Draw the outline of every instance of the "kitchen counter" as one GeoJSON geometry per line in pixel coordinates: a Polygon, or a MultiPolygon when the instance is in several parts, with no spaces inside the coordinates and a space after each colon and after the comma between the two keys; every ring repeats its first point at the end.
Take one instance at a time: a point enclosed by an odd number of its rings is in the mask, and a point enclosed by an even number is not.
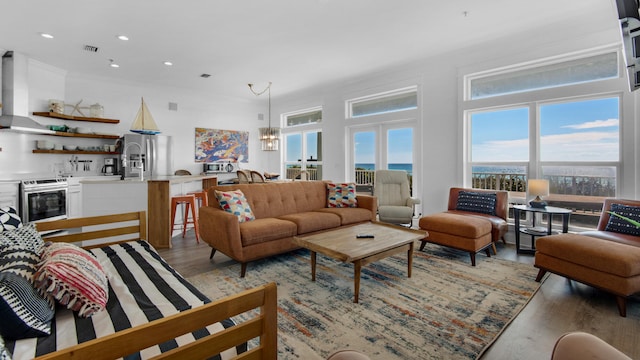
{"type": "Polygon", "coordinates": [[[110,183],[108,184],[119,183],[144,182],[168,182],[171,184],[176,184],[188,182],[212,179],[216,179],[216,175],[188,175],[180,176],[176,175],[164,176],[155,176],[151,178],[145,178],[141,181],[138,177],[131,177],[121,180],[119,175],[114,176],[100,176],[83,178],[79,181],[82,183],[90,183],[94,184],[99,183],[110,183]]]}

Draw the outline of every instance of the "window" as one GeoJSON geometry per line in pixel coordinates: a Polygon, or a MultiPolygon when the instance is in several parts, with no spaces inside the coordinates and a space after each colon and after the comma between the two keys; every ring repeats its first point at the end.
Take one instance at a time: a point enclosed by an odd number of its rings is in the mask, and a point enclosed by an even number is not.
{"type": "Polygon", "coordinates": [[[609,52],[566,61],[544,64],[538,64],[528,68],[520,68],[510,71],[498,71],[494,74],[489,75],[485,74],[477,77],[469,76],[468,81],[469,94],[466,98],[477,99],[521,92],[567,85],[618,77],[618,57],[616,52],[609,52]]]}
{"type": "Polygon", "coordinates": [[[322,180],[322,132],[318,130],[309,130],[309,131],[290,133],[285,135],[285,159],[284,163],[285,169],[285,179],[304,179],[305,177],[309,180],[322,180]]]}
{"type": "Polygon", "coordinates": [[[550,194],[545,199],[550,205],[575,209],[571,222],[573,226],[595,227],[604,197],[615,197],[618,191],[621,156],[621,134],[619,125],[622,90],[626,85],[617,72],[619,59],[616,52],[567,57],[565,61],[541,62],[536,66],[527,65],[513,68],[508,72],[501,70],[466,76],[464,80],[470,96],[464,102],[466,143],[465,170],[465,184],[478,188],[506,190],[510,192],[510,201],[525,203],[527,199],[527,179],[543,178],[550,181],[550,194]],[[559,91],[552,88],[572,84],[559,91]],[[518,92],[523,94],[516,97],[507,95],[518,92]],[[518,104],[510,104],[511,99],[517,99],[518,104]],[[483,104],[475,109],[474,104],[483,104]]]}
{"type": "Polygon", "coordinates": [[[291,113],[283,115],[285,120],[284,122],[286,127],[292,127],[301,125],[314,124],[320,123],[322,120],[322,108],[316,109],[310,109],[299,112],[291,113]]]}
{"type": "Polygon", "coordinates": [[[417,89],[414,87],[406,89],[402,89],[351,100],[347,101],[348,117],[352,118],[406,110],[417,109],[417,89]]]}

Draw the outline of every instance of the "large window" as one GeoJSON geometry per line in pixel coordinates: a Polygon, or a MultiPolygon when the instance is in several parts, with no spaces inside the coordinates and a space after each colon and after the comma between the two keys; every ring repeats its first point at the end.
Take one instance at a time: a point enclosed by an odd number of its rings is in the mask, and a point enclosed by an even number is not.
{"type": "Polygon", "coordinates": [[[528,64],[520,69],[513,67],[507,71],[496,71],[466,76],[465,86],[468,92],[464,103],[467,152],[465,159],[465,183],[477,188],[509,190],[511,202],[527,202],[527,179],[543,178],[550,181],[550,194],[546,200],[552,205],[576,209],[577,216],[572,217],[572,223],[594,226],[603,198],[617,196],[619,183],[621,138],[619,121],[622,96],[618,71],[618,57],[615,51],[569,58],[565,61],[541,62],[538,67],[528,64]],[[527,95],[513,96],[514,92],[527,95]],[[565,86],[561,92],[556,89],[565,86]]]}

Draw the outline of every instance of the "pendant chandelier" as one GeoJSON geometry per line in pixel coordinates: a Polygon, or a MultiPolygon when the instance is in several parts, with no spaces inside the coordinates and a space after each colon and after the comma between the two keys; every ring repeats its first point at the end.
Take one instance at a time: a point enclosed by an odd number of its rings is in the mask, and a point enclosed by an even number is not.
{"type": "Polygon", "coordinates": [[[268,127],[264,128],[259,128],[259,139],[261,143],[261,149],[265,151],[277,151],[279,147],[280,127],[271,127],[271,93],[270,91],[272,83],[270,81],[268,85],[264,90],[260,91],[255,91],[252,84],[248,84],[251,91],[254,95],[259,96],[268,91],[268,127]]]}

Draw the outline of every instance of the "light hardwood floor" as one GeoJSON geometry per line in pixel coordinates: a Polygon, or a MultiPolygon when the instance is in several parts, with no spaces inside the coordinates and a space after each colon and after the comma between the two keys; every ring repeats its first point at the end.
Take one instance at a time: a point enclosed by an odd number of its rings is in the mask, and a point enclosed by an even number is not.
{"type": "MultiPolygon", "coordinates": [[[[523,310],[504,331],[481,359],[549,359],[556,339],[564,333],[571,331],[583,331],[591,333],[603,339],[634,359],[640,359],[640,295],[629,300],[626,319],[619,316],[614,297],[585,285],[551,274],[523,310]]],[[[160,249],[159,253],[183,276],[188,277],[234,263],[235,262],[219,252],[209,261],[210,248],[205,242],[196,243],[192,229],[183,240],[180,236],[173,237],[173,247],[169,249],[160,249]]],[[[498,244],[498,257],[514,261],[533,264],[533,255],[517,255],[513,244],[498,244]]],[[[479,262],[486,255],[482,254],[477,255],[479,262]]],[[[247,272],[251,271],[250,263],[247,272]]]]}

